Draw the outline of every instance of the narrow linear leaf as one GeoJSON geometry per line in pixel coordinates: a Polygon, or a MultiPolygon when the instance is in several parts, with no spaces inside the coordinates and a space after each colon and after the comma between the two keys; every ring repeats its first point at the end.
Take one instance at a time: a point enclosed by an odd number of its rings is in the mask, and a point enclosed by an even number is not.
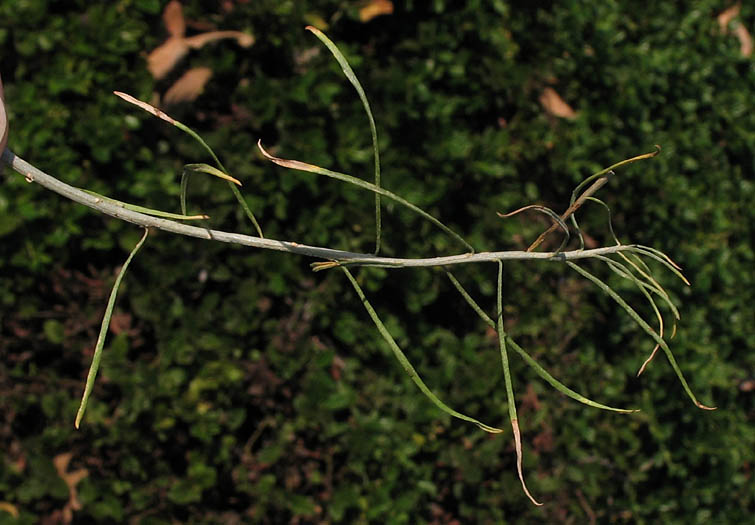
{"type": "Polygon", "coordinates": [[[361,288],[349,270],[342,266],[341,268],[351,283],[365,308],[383,338],[388,344],[397,359],[412,380],[431,402],[445,413],[462,420],[473,423],[483,430],[490,433],[500,433],[504,430],[487,425],[469,416],[463,414],[454,410],[441,401],[425,384],[382,322],[377,314],[367,299],[361,288]]]}
{"type": "Polygon", "coordinates": [[[666,255],[662,252],[653,248],[641,245],[633,245],[626,251],[637,253],[654,259],[658,261],[668,268],[673,273],[688,286],[691,286],[690,283],[682,273],[679,267],[666,255]]]}
{"type": "Polygon", "coordinates": [[[129,210],[138,212],[157,217],[180,220],[196,220],[207,219],[210,217],[204,214],[196,215],[187,215],[184,209],[182,209],[183,214],[177,214],[149,208],[117,200],[86,189],[81,190],[98,198],[115,205],[129,210]]]}
{"type": "Polygon", "coordinates": [[[228,181],[240,186],[243,184],[240,181],[224,172],[217,169],[207,164],[201,163],[194,164],[187,164],[184,166],[184,170],[188,170],[192,172],[196,172],[205,173],[228,181]]]}
{"type": "Polygon", "coordinates": [[[429,221],[438,227],[446,233],[461,243],[473,254],[474,248],[459,235],[437,219],[417,206],[407,201],[401,197],[389,191],[375,185],[353,176],[333,171],[314,165],[295,160],[284,159],[276,157],[270,154],[264,149],[260,140],[258,140],[258,147],[263,155],[272,162],[283,167],[295,170],[314,173],[352,184],[367,190],[377,193],[397,202],[413,211],[429,221]]]}
{"type": "MultiPolygon", "coordinates": [[[[114,94],[126,101],[139,107],[159,118],[168,122],[175,126],[196,140],[210,155],[220,170],[231,179],[227,181],[234,196],[255,228],[260,238],[264,238],[261,228],[253,213],[246,202],[243,196],[232,180],[235,181],[239,184],[237,180],[230,176],[220,160],[210,146],[193,130],[187,126],[169,116],[162,111],[148,103],[139,100],[132,96],[122,92],[114,91],[114,94]]],[[[185,210],[185,193],[182,193],[183,197],[183,203],[182,210],[185,210]]]]}
{"type": "MultiPolygon", "coordinates": [[[[631,413],[638,412],[640,409],[624,409],[611,407],[594,401],[586,397],[571,389],[556,379],[509,336],[506,335],[507,344],[511,345],[518,354],[523,358],[526,363],[534,369],[539,376],[561,393],[581,403],[595,408],[622,413],[631,413]]],[[[485,313],[474,299],[467,292],[451,272],[445,271],[447,275],[457,290],[462,295],[469,305],[487,325],[496,330],[496,322],[485,313]]]]}
{"type": "MultiPolygon", "coordinates": [[[[228,184],[234,196],[244,211],[248,218],[252,223],[260,238],[264,238],[262,230],[257,220],[240,191],[235,184],[228,180],[228,184]]],[[[175,120],[174,125],[189,135],[202,145],[211,156],[220,170],[227,174],[227,171],[210,146],[195,132],[190,128],[175,120]]]]}
{"type": "MultiPolygon", "coordinates": [[[[599,256],[597,258],[606,262],[610,269],[623,278],[634,282],[641,292],[646,297],[652,308],[655,314],[659,324],[658,336],[663,339],[664,334],[664,324],[663,317],[654,300],[646,288],[648,288],[654,291],[654,287],[642,281],[635,276],[628,267],[607,257],[599,256]]],[[[656,343],[649,357],[644,362],[637,374],[638,378],[642,374],[645,368],[654,357],[661,345],[656,343]]]]}
{"type": "MultiPolygon", "coordinates": [[[[637,272],[644,276],[648,281],[654,285],[651,290],[661,295],[670,307],[674,314],[671,339],[675,336],[677,326],[677,322],[680,318],[680,313],[672,301],[663,287],[653,278],[649,268],[640,257],[631,253],[627,256],[619,251],[619,256],[625,260],[635,268],[637,272]]],[[[657,343],[653,350],[646,360],[642,364],[637,373],[637,378],[641,375],[649,364],[655,357],[660,347],[657,343]]],[[[663,329],[661,325],[660,337],[663,337],[663,329]]]]}
{"type": "Polygon", "coordinates": [[[621,251],[617,254],[638,272],[646,281],[640,280],[644,287],[661,297],[673,313],[675,321],[680,319],[680,312],[662,285],[653,277],[652,273],[645,263],[637,256],[631,253],[627,257],[621,251]]]}
{"type": "Polygon", "coordinates": [[[661,146],[656,144],[655,147],[655,151],[643,154],[620,161],[591,175],[585,179],[573,190],[570,202],[571,205],[578,199],[577,194],[588,184],[599,178],[604,176],[615,169],[631,163],[655,157],[661,152],[661,146]]]}
{"type": "Polygon", "coordinates": [[[187,214],[187,200],[188,182],[190,173],[183,169],[180,184],[180,197],[179,195],[181,212],[183,214],[187,214]]]}
{"type": "Polygon", "coordinates": [[[657,255],[657,256],[661,258],[669,264],[674,268],[680,271],[682,270],[681,266],[674,262],[668,255],[661,251],[652,247],[648,246],[640,245],[636,245],[636,247],[657,255]]]}
{"type": "Polygon", "coordinates": [[[570,261],[566,261],[567,265],[595,284],[606,293],[626,311],[638,325],[660,345],[682,385],[685,391],[690,398],[699,408],[707,410],[715,410],[715,407],[711,407],[704,405],[698,401],[689,386],[670,349],[665,341],[638,315],[636,311],[629,306],[613,289],[591,273],[570,261]]]}
{"type": "Polygon", "coordinates": [[[568,227],[558,214],[548,207],[540,205],[528,205],[506,214],[503,214],[497,211],[497,215],[502,218],[508,218],[526,210],[533,209],[547,215],[552,218],[557,225],[563,229],[565,236],[560,246],[554,253],[556,254],[560,253],[570,238],[570,232],[568,227]]]}
{"type": "Polygon", "coordinates": [[[102,356],[103,349],[118,291],[122,280],[132,260],[144,243],[148,235],[149,230],[145,228],[143,235],[129,255],[117,276],[109,297],[104,316],[95,348],[93,357],[88,374],[82,399],[75,420],[75,426],[78,430],[89,400],[102,356]]]}
{"type": "Polygon", "coordinates": [[[612,222],[612,216],[610,207],[606,203],[600,199],[593,197],[588,197],[587,200],[597,203],[605,208],[607,213],[608,219],[608,224],[609,230],[614,241],[616,245],[622,245],[615,233],[612,222]]]}
{"type": "Polygon", "coordinates": [[[499,341],[499,346],[506,390],[507,394],[509,415],[514,436],[517,461],[517,471],[522,486],[525,493],[532,502],[538,506],[543,504],[534,499],[527,487],[524,479],[522,467],[522,449],[520,432],[516,410],[516,407],[506,345],[506,336],[503,323],[502,285],[503,275],[503,263],[498,261],[497,311],[497,330],[499,341]]]}
{"type": "Polygon", "coordinates": [[[133,104],[150,113],[156,117],[161,119],[174,125],[178,122],[161,110],[152,105],[142,101],[124,92],[114,91],[113,93],[127,102],[133,104]]]}
{"type": "MultiPolygon", "coordinates": [[[[375,186],[381,187],[381,175],[377,132],[375,123],[367,97],[360,83],[347,60],[335,44],[323,33],[318,29],[310,25],[305,28],[314,34],[319,40],[323,42],[333,55],[341,67],[344,74],[356,90],[358,94],[368,118],[372,137],[374,160],[375,186]]],[[[375,255],[379,254],[381,243],[381,215],[380,194],[375,194],[375,201],[376,231],[376,244],[375,255]]]]}
{"type": "Polygon", "coordinates": [[[627,414],[632,413],[639,412],[639,409],[626,409],[613,407],[597,402],[586,397],[571,389],[556,379],[546,370],[519,345],[507,335],[507,341],[522,358],[529,365],[534,369],[539,376],[561,393],[585,405],[604,410],[627,414]]]}

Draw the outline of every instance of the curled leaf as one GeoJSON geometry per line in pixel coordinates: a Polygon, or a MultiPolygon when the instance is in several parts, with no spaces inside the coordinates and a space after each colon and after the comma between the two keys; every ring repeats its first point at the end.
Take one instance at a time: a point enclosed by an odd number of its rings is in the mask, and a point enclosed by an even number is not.
{"type": "MultiPolygon", "coordinates": [[[[506,338],[506,343],[512,346],[517,353],[525,360],[525,362],[535,370],[537,374],[557,390],[567,396],[579,402],[592,407],[622,413],[629,413],[638,412],[640,409],[624,409],[611,407],[594,401],[574,391],[556,379],[546,370],[519,345],[507,335],[506,338]]],[[[494,320],[487,315],[451,272],[446,271],[446,275],[468,304],[486,324],[495,330],[497,325],[494,320]]]]}
{"type": "Polygon", "coordinates": [[[628,305],[624,299],[609,286],[591,273],[570,261],[565,261],[566,264],[584,277],[591,281],[608,295],[627,312],[630,316],[637,324],[641,328],[661,346],[678,378],[688,396],[698,408],[709,410],[714,410],[717,408],[706,406],[699,402],[692,391],[675,359],[675,358],[668,345],[639,315],[632,307],[628,305]]]}
{"type": "Polygon", "coordinates": [[[720,29],[723,34],[727,34],[731,32],[737,37],[740,43],[740,54],[744,57],[748,57],[752,54],[753,48],[753,43],[751,35],[745,26],[738,20],[735,19],[740,15],[741,6],[741,2],[738,2],[720,13],[717,17],[718,24],[720,29]]]}
{"type": "Polygon", "coordinates": [[[515,448],[517,459],[517,470],[520,481],[524,491],[528,498],[537,506],[541,506],[544,504],[536,500],[529,491],[524,480],[522,465],[522,460],[523,456],[522,451],[520,431],[518,421],[517,419],[513,419],[511,422],[513,432],[515,440],[515,448]]]}
{"type": "Polygon", "coordinates": [[[556,254],[560,252],[568,242],[570,238],[570,232],[568,227],[558,214],[548,207],[540,205],[528,205],[508,213],[504,214],[497,212],[497,215],[502,218],[508,218],[526,210],[533,209],[549,216],[564,231],[565,236],[560,246],[555,252],[556,254]]]}

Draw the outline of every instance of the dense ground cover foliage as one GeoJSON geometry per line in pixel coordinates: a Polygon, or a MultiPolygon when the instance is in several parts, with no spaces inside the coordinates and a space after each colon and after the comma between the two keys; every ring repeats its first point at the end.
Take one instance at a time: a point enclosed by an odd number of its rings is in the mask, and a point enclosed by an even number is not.
{"type": "MultiPolygon", "coordinates": [[[[262,160],[254,145],[259,138],[285,156],[371,178],[371,140],[361,104],[335,62],[304,26],[320,26],[346,53],[370,98],[382,149],[384,186],[437,215],[482,249],[524,249],[549,222],[532,214],[502,221],[494,214],[538,201],[561,211],[577,181],[609,164],[662,144],[661,156],[623,170],[600,194],[613,210],[618,237],[662,248],[684,267],[692,287],[665,280],[683,315],[672,346],[695,392],[720,408],[710,414],[692,407],[662,356],[638,380],[633,375],[653,345],[611,301],[562,264],[510,263],[505,266],[506,330],[565,383],[608,404],[642,409],[634,415],[589,410],[554,392],[512,355],[530,487],[547,505],[533,508],[520,491],[509,435],[492,436],[443,415],[422,397],[390,355],[340,272],[311,273],[307,259],[155,233],[139,255],[124,282],[94,397],[80,431],[72,425],[109,288],[140,230],[72,204],[5,170],[0,187],[0,501],[0,523],[18,511],[20,524],[64,518],[76,500],[75,519],[145,523],[270,522],[554,522],[681,523],[742,522],[755,511],[753,468],[755,464],[754,235],[755,69],[735,36],[734,24],[755,29],[755,10],[746,4],[724,32],[715,17],[729,6],[719,2],[605,2],[570,6],[511,1],[396,1],[393,14],[361,21],[358,2],[327,1],[183,2],[190,36],[215,29],[245,31],[255,36],[251,48],[229,38],[192,50],[167,77],[155,81],[144,58],[167,38],[158,0],[102,2],[0,1],[0,63],[11,122],[10,149],[66,182],[131,202],[178,211],[179,175],[183,164],[208,160],[187,136],[125,105],[111,93],[120,89],[146,100],[165,91],[189,68],[209,67],[214,73],[195,102],[174,105],[170,112],[202,133],[238,179],[268,237],[369,253],[374,243],[373,196],[337,183],[279,169],[262,160]],[[540,100],[549,87],[569,106],[560,111],[540,100]]],[[[360,273],[369,298],[429,384],[467,412],[506,420],[506,404],[495,337],[463,303],[442,273],[419,269],[390,272],[372,269],[360,273]]],[[[436,228],[385,202],[383,253],[415,257],[456,253],[458,248],[436,228]]],[[[210,214],[214,228],[254,233],[232,196],[217,180],[193,178],[192,205],[210,214]]],[[[457,274],[490,312],[495,306],[495,265],[466,267],[457,274]]],[[[597,243],[609,242],[602,209],[587,207],[580,223],[597,243]]],[[[642,296],[605,273],[643,312],[642,296]]]]}

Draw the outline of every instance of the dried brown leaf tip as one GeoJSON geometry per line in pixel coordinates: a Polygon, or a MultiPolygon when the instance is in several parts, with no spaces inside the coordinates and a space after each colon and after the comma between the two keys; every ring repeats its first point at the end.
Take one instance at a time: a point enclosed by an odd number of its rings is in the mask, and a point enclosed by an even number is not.
{"type": "Polygon", "coordinates": [[[392,14],[394,9],[393,3],[388,0],[370,0],[360,9],[359,14],[361,22],[366,22],[378,16],[392,14]]]}
{"type": "Polygon", "coordinates": [[[520,431],[518,421],[517,419],[512,419],[511,422],[513,432],[515,440],[515,448],[517,460],[517,470],[520,481],[524,491],[527,496],[535,506],[542,506],[544,503],[539,502],[532,496],[527,487],[524,479],[522,465],[522,451],[520,431]]]}
{"type": "Polygon", "coordinates": [[[322,172],[322,169],[317,166],[299,161],[280,158],[272,155],[263,148],[260,138],[257,144],[259,149],[263,156],[274,163],[283,167],[302,171],[318,173],[322,172]]]}
{"type": "Polygon", "coordinates": [[[211,77],[213,73],[211,69],[206,67],[192,68],[182,75],[164,95],[163,100],[165,104],[173,104],[183,102],[189,102],[195,100],[202,92],[206,83],[211,77]]]}
{"type": "Polygon", "coordinates": [[[540,103],[546,111],[549,114],[560,118],[573,119],[577,117],[577,112],[574,111],[572,107],[568,105],[554,89],[550,87],[546,87],[541,94],[539,100],[540,103]]]}
{"type": "Polygon", "coordinates": [[[132,96],[122,92],[114,91],[113,93],[124,100],[141,108],[155,116],[176,126],[176,121],[171,117],[159,109],[147,103],[137,99],[132,96]]]}
{"type": "Polygon", "coordinates": [[[723,34],[733,33],[738,39],[740,43],[740,52],[742,56],[747,57],[751,56],[753,49],[753,41],[749,32],[743,24],[738,20],[736,20],[740,13],[741,3],[737,3],[726,9],[717,16],[719,27],[723,34]]]}

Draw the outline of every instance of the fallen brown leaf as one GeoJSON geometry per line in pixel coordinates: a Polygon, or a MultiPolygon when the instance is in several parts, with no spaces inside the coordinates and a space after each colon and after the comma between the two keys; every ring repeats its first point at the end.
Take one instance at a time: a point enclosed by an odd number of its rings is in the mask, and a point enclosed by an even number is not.
{"type": "Polygon", "coordinates": [[[214,31],[203,33],[185,38],[186,24],[182,11],[181,3],[176,0],[172,0],[166,7],[163,13],[163,22],[170,36],[165,42],[149,53],[147,58],[148,68],[155,79],[159,80],[169,73],[175,66],[187,53],[189,49],[198,49],[210,42],[221,39],[230,38],[236,39],[239,45],[243,47],[250,47],[254,42],[254,36],[237,31],[214,31]]]}
{"type": "Polygon", "coordinates": [[[159,80],[169,73],[180,60],[188,53],[189,45],[183,37],[171,37],[166,41],[151,52],[147,57],[148,69],[155,79],[159,80]]]}
{"type": "Polygon", "coordinates": [[[550,114],[557,117],[569,119],[573,119],[577,117],[577,113],[568,105],[554,89],[550,87],[546,87],[540,96],[539,100],[544,109],[550,114]]]}
{"type": "Polygon", "coordinates": [[[740,43],[740,52],[742,56],[747,57],[751,56],[753,49],[753,43],[751,35],[745,26],[739,21],[735,21],[740,12],[741,3],[737,3],[726,9],[717,16],[719,27],[723,34],[728,34],[731,32],[737,37],[740,43]],[[732,30],[730,31],[730,25],[732,30]]]}
{"type": "Polygon", "coordinates": [[[174,83],[164,95],[163,100],[164,104],[174,104],[182,102],[189,102],[195,100],[201,93],[206,83],[211,77],[213,73],[211,69],[206,67],[200,67],[188,70],[174,83]]]}
{"type": "Polygon", "coordinates": [[[753,50],[753,43],[752,38],[750,34],[743,24],[740,23],[735,26],[734,33],[740,41],[740,52],[743,57],[748,57],[752,54],[753,50]]]}
{"type": "Polygon", "coordinates": [[[250,47],[254,42],[254,37],[250,34],[237,31],[211,31],[213,32],[202,33],[185,39],[185,41],[191,48],[196,49],[200,48],[210,42],[222,39],[229,38],[236,39],[237,43],[242,47],[250,47]]]}
{"type": "Polygon", "coordinates": [[[737,3],[728,8],[722,12],[717,16],[717,20],[720,28],[723,33],[728,33],[728,24],[740,13],[741,4],[737,3]]]}
{"type": "Polygon", "coordinates": [[[53,459],[53,463],[60,478],[64,481],[68,488],[69,492],[69,499],[62,511],[63,517],[63,522],[67,524],[73,522],[73,511],[82,509],[82,505],[78,498],[76,487],[79,482],[88,476],[88,471],[85,469],[79,469],[68,473],[68,466],[73,455],[72,453],[68,452],[57,455],[53,459]]]}
{"type": "Polygon", "coordinates": [[[181,38],[185,35],[186,23],[183,16],[181,3],[177,0],[172,0],[167,5],[163,13],[163,21],[167,30],[172,37],[177,37],[181,38]]]}
{"type": "Polygon", "coordinates": [[[0,503],[0,510],[1,510],[10,514],[14,518],[18,518],[19,514],[17,507],[12,504],[8,502],[3,501],[1,502],[0,503]]]}
{"type": "Polygon", "coordinates": [[[366,22],[378,16],[392,14],[394,8],[393,3],[389,0],[372,0],[361,8],[359,13],[361,22],[366,22]]]}

